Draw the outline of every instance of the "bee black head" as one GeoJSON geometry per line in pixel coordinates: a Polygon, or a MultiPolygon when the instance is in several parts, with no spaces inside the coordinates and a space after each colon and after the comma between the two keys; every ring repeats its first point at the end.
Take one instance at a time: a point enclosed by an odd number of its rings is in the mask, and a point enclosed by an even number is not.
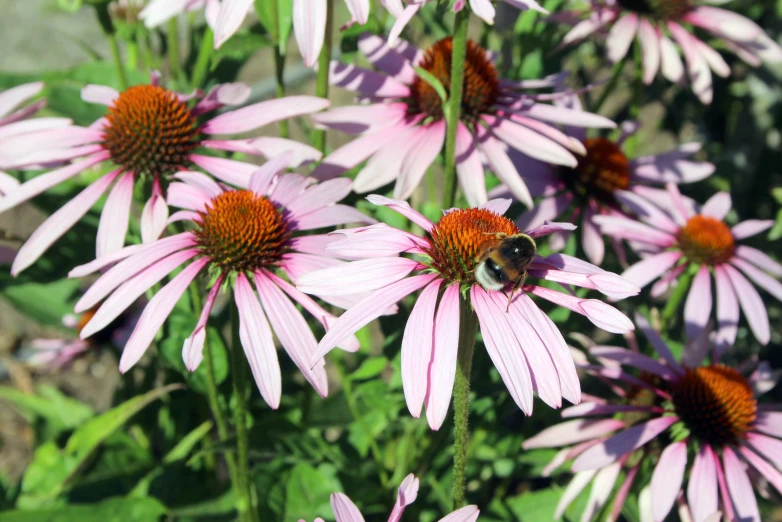
{"type": "Polygon", "coordinates": [[[503,241],[500,247],[500,254],[505,258],[519,263],[532,261],[536,253],[536,244],[532,238],[525,234],[517,234],[503,241]]]}

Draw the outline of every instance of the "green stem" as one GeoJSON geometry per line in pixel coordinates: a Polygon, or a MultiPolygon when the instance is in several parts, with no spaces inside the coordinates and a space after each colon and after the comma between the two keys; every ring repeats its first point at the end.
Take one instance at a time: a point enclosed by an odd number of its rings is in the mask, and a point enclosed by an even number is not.
{"type": "Polygon", "coordinates": [[[191,81],[192,87],[197,88],[202,87],[205,80],[213,48],[214,37],[213,30],[207,26],[203,35],[203,36],[194,68],[191,81]]]}
{"type": "MultiPolygon", "coordinates": [[[[224,443],[228,438],[228,424],[224,412],[220,405],[218,388],[214,368],[214,357],[211,342],[209,344],[208,333],[205,338],[203,350],[205,355],[204,359],[207,371],[207,396],[209,405],[216,424],[219,442],[224,443]]],[[[238,490],[238,479],[235,455],[233,451],[225,450],[225,457],[231,482],[234,489],[238,490]]],[[[194,314],[198,315],[201,311],[203,305],[200,290],[197,284],[193,282],[189,289],[194,314]]]]}
{"type": "MultiPolygon", "coordinates": [[[[284,50],[285,42],[281,41],[279,17],[279,6],[277,0],[271,0],[269,4],[271,29],[270,30],[271,36],[274,43],[273,49],[275,66],[276,90],[276,98],[282,98],[285,94],[284,71],[285,63],[285,57],[284,50]]],[[[289,134],[288,121],[284,119],[279,121],[279,133],[281,138],[287,138],[289,134]]]]}
{"type": "Polygon", "coordinates": [[[632,104],[629,110],[629,114],[631,118],[635,119],[639,117],[641,106],[644,98],[643,69],[643,60],[641,46],[636,43],[635,48],[634,60],[635,70],[635,78],[633,94],[632,104]]]}
{"type": "MultiPolygon", "coordinates": [[[[328,81],[329,73],[329,66],[331,58],[332,38],[333,12],[333,0],[328,0],[327,5],[327,17],[324,42],[318,61],[318,69],[316,81],[316,96],[324,98],[328,98],[329,90],[329,85],[328,81]]],[[[315,130],[313,133],[313,146],[325,154],[326,148],[326,135],[325,130],[315,130]]]]}
{"type": "Polygon", "coordinates": [[[127,64],[128,68],[132,69],[136,69],[138,67],[139,51],[138,47],[135,41],[130,41],[127,45],[127,64]]]}
{"type": "Polygon", "coordinates": [[[681,275],[678,279],[676,286],[671,294],[661,315],[662,328],[664,332],[671,320],[677,313],[680,307],[681,302],[687,293],[691,282],[700,267],[696,264],[691,264],[681,275]]]}
{"type": "Polygon", "coordinates": [[[621,76],[624,64],[624,60],[621,60],[615,64],[612,70],[612,74],[608,82],[603,89],[601,96],[598,100],[592,107],[591,112],[595,113],[599,113],[607,99],[614,90],[621,76]]]}
{"type": "Polygon", "coordinates": [[[257,518],[257,511],[254,507],[253,496],[251,492],[249,465],[249,439],[247,427],[247,408],[245,395],[248,385],[239,332],[239,315],[237,306],[232,298],[231,313],[231,347],[233,386],[235,424],[237,437],[237,468],[238,494],[237,507],[240,520],[247,522],[255,522],[257,518]]]}
{"type": "Polygon", "coordinates": [[[178,22],[177,17],[172,17],[168,22],[168,53],[170,73],[173,78],[178,78],[180,71],[179,37],[178,22]]]}
{"type": "Polygon", "coordinates": [[[452,492],[454,509],[459,509],[465,505],[465,498],[467,451],[469,436],[468,420],[469,410],[470,377],[474,347],[478,323],[477,317],[468,299],[463,296],[460,299],[460,317],[459,340],[457,360],[457,370],[455,378],[453,393],[454,411],[454,446],[453,487],[452,492]]]}
{"type": "Polygon", "coordinates": [[[109,46],[116,69],[120,90],[125,90],[128,85],[125,69],[116,36],[114,27],[108,9],[108,3],[95,4],[96,14],[99,22],[108,40],[109,46]]]}
{"type": "Polygon", "coordinates": [[[470,13],[469,9],[463,9],[455,15],[452,45],[451,81],[446,110],[446,121],[445,182],[443,209],[453,208],[456,197],[457,186],[456,175],[456,159],[455,155],[456,137],[460,116],[464,78],[464,65],[466,56],[467,32],[470,13]]]}

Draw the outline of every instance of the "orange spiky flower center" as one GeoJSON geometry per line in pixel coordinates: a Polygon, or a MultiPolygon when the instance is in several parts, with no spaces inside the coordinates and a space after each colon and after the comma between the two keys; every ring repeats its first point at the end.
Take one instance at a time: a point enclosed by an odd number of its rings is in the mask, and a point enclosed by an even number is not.
{"type": "Polygon", "coordinates": [[[692,0],[617,0],[617,3],[623,8],[640,14],[649,17],[661,20],[677,19],[685,15],[693,9],[694,5],[692,0]]]}
{"type": "Polygon", "coordinates": [[[586,149],[586,156],[577,156],[578,164],[574,169],[566,167],[560,167],[560,176],[574,194],[582,198],[594,198],[603,203],[609,205],[615,204],[614,191],[629,189],[631,174],[629,160],[616,143],[601,137],[587,139],[583,142],[586,149]]]}
{"type": "Polygon", "coordinates": [[[672,399],[677,415],[681,418],[692,434],[702,441],[717,445],[734,444],[742,438],[756,419],[757,403],[750,385],[746,378],[734,369],[723,365],[711,365],[688,370],[679,383],[675,386],[672,399]]]}
{"type": "Polygon", "coordinates": [[[713,266],[727,262],[735,254],[735,240],[729,227],[722,221],[712,217],[703,215],[697,215],[688,220],[685,226],[680,229],[676,236],[679,246],[690,261],[697,263],[701,263],[713,266]]]}
{"type": "Polygon", "coordinates": [[[105,128],[104,146],[111,154],[111,159],[126,170],[138,175],[145,174],[156,176],[165,175],[179,170],[189,163],[188,155],[198,144],[197,136],[198,132],[196,119],[184,103],[179,100],[173,92],[155,85],[137,85],[129,88],[122,93],[108,110],[106,117],[108,124],[105,128]]]}
{"type": "Polygon", "coordinates": [[[272,265],[279,261],[286,250],[286,244],[290,235],[282,211],[265,197],[248,190],[237,190],[223,193],[211,200],[204,211],[199,212],[202,219],[200,226],[195,232],[198,244],[204,254],[209,257],[213,265],[226,272],[252,271],[272,265]]]}
{"type": "MultiPolygon", "coordinates": [[[[472,40],[467,42],[461,110],[461,120],[473,125],[482,114],[490,113],[499,95],[499,80],[497,71],[482,48],[472,40]]],[[[423,59],[418,65],[439,80],[450,97],[452,49],[452,37],[447,37],[434,44],[426,53],[423,59]]],[[[416,76],[411,88],[410,115],[423,114],[436,120],[440,120],[444,118],[442,100],[434,88],[423,78],[416,76]]]]}
{"type": "Polygon", "coordinates": [[[480,255],[487,242],[495,238],[498,233],[510,236],[520,232],[514,223],[507,218],[489,210],[476,208],[454,210],[444,215],[433,228],[429,235],[430,248],[424,250],[431,259],[431,267],[450,282],[458,282],[468,285],[476,284],[474,273],[480,255]]]}

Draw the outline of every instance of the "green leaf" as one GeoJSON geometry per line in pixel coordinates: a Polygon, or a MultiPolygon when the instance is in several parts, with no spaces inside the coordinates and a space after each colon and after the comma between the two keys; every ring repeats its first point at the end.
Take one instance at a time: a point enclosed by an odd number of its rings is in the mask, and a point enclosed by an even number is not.
{"type": "Polygon", "coordinates": [[[71,299],[78,290],[81,282],[75,279],[63,279],[50,283],[35,283],[11,284],[4,289],[0,295],[18,310],[39,323],[53,325],[62,326],[62,317],[73,312],[73,303],[71,299]]]}
{"type": "MultiPolygon", "coordinates": [[[[194,373],[186,369],[182,357],[182,348],[184,341],[192,332],[195,326],[196,318],[189,314],[174,312],[167,322],[168,332],[160,344],[160,352],[166,362],[169,366],[182,374],[189,386],[199,393],[207,394],[208,373],[206,364],[201,364],[194,373]]],[[[207,345],[212,351],[216,384],[220,384],[228,377],[228,357],[227,350],[218,331],[213,328],[207,328],[207,345]]]]}
{"type": "Polygon", "coordinates": [[[223,59],[229,59],[239,61],[244,61],[260,49],[272,46],[273,42],[267,36],[247,31],[243,31],[234,35],[212,54],[212,66],[213,70],[223,59]]]}
{"type": "Polygon", "coordinates": [[[17,507],[25,509],[41,508],[54,504],[57,496],[61,491],[65,482],[78,466],[77,459],[65,456],[54,442],[47,442],[36,449],[32,461],[27,468],[22,479],[21,494],[17,502],[17,507]]]}
{"type": "Polygon", "coordinates": [[[417,75],[433,87],[442,100],[444,107],[447,103],[448,97],[445,88],[439,80],[439,79],[432,74],[428,71],[420,67],[415,66],[414,69],[417,75]]]}
{"type": "Polygon", "coordinates": [[[49,439],[64,431],[73,429],[81,424],[94,415],[93,411],[89,406],[74,399],[67,397],[54,387],[49,385],[42,385],[38,387],[38,395],[30,395],[10,387],[0,387],[0,398],[12,403],[31,423],[40,417],[45,423],[42,432],[44,439],[49,439]]]}
{"type": "Polygon", "coordinates": [[[506,503],[508,507],[515,515],[515,519],[521,522],[532,522],[546,520],[554,520],[554,512],[561,496],[559,491],[552,489],[533,491],[526,492],[518,496],[507,499],[506,503]]]}
{"type": "Polygon", "coordinates": [[[388,361],[386,358],[381,356],[382,357],[374,357],[366,359],[350,376],[351,379],[356,380],[362,380],[369,379],[378,375],[387,367],[388,361]]]}
{"type": "Polygon", "coordinates": [[[276,0],[278,8],[278,25],[276,28],[272,22],[271,8],[269,0],[255,0],[255,10],[261,23],[268,32],[271,38],[272,42],[279,46],[282,54],[285,54],[286,44],[291,33],[293,17],[292,13],[293,7],[293,0],[276,0]]]}
{"type": "Polygon", "coordinates": [[[45,509],[8,511],[0,514],[0,522],[70,522],[74,521],[85,522],[150,522],[161,520],[167,513],[167,508],[154,498],[111,498],[95,504],[71,505],[45,509]]]}
{"type": "Polygon", "coordinates": [[[299,463],[292,470],[286,484],[285,507],[285,522],[294,522],[302,519],[311,520],[331,512],[330,501],[331,493],[342,490],[342,486],[337,476],[337,468],[330,464],[321,464],[317,469],[306,463],[299,463]]]}

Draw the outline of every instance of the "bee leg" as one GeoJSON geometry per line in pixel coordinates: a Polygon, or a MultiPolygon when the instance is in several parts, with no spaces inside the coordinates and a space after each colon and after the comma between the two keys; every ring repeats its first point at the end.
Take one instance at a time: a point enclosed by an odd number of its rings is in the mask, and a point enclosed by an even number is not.
{"type": "Polygon", "coordinates": [[[525,269],[522,275],[514,285],[512,288],[510,293],[508,297],[508,301],[506,309],[506,313],[510,312],[508,311],[513,298],[515,292],[522,287],[526,278],[527,273],[525,269]]]}

